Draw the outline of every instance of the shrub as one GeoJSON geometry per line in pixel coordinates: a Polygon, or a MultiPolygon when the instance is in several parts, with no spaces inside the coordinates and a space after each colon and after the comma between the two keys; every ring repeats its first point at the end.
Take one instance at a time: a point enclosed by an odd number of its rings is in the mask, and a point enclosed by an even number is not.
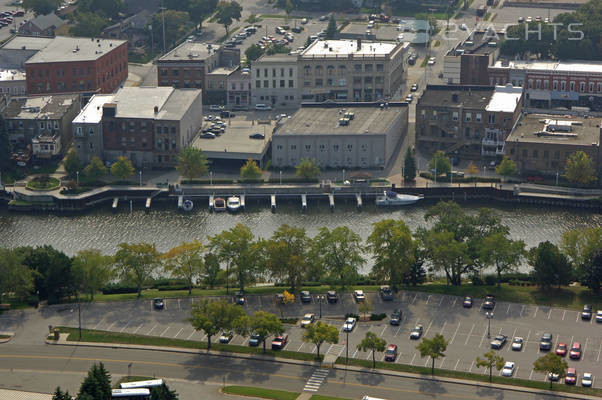
{"type": "Polygon", "coordinates": [[[497,277],[494,275],[486,275],[484,281],[485,279],[485,284],[488,286],[492,286],[497,284],[497,277]]]}
{"type": "Polygon", "coordinates": [[[370,316],[370,320],[373,321],[380,321],[386,318],[386,313],[374,314],[373,312],[370,316]]]}
{"type": "Polygon", "coordinates": [[[175,285],[165,285],[157,286],[156,288],[160,291],[179,290],[187,290],[189,289],[189,285],[188,284],[182,285],[177,285],[173,284],[175,285]]]}
{"type": "Polygon", "coordinates": [[[116,294],[133,293],[137,293],[137,287],[135,286],[131,286],[130,284],[122,283],[110,283],[101,289],[103,294],[116,294]]]}
{"type": "Polygon", "coordinates": [[[159,278],[154,281],[153,288],[156,288],[170,286],[175,286],[188,285],[188,282],[184,279],[161,278],[159,278]]]}
{"type": "Polygon", "coordinates": [[[356,284],[359,285],[376,285],[377,283],[375,279],[365,276],[361,276],[357,279],[356,284]]]}
{"type": "Polygon", "coordinates": [[[354,319],[359,320],[359,315],[357,314],[352,313],[349,313],[345,314],[345,319],[350,318],[356,318],[354,319]]]}
{"type": "Polygon", "coordinates": [[[280,318],[280,320],[282,323],[289,324],[296,324],[298,322],[298,318],[280,318]]]}
{"type": "Polygon", "coordinates": [[[309,281],[310,282],[305,282],[301,285],[303,286],[310,287],[314,287],[321,286],[321,282],[317,282],[309,281]]]}
{"type": "Polygon", "coordinates": [[[476,275],[472,277],[472,284],[475,286],[482,286],[483,284],[483,280],[477,275],[476,275]]]}

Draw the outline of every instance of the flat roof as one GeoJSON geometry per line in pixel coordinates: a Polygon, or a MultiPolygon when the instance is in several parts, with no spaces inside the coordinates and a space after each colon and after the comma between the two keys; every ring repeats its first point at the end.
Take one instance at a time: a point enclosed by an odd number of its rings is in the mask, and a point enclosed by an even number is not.
{"type": "Polygon", "coordinates": [[[528,114],[521,117],[520,122],[510,134],[506,140],[507,142],[532,143],[570,145],[588,146],[595,145],[600,146],[600,118],[589,118],[557,115],[539,114],[528,114]],[[548,134],[537,134],[544,131],[547,122],[560,126],[565,126],[570,122],[571,127],[570,131],[565,133],[559,129],[548,134]]]}
{"type": "Polygon", "coordinates": [[[423,106],[442,107],[472,108],[485,109],[490,102],[494,92],[494,86],[461,85],[428,85],[418,100],[417,104],[423,106]]]}
{"type": "Polygon", "coordinates": [[[186,42],[186,41],[158,59],[161,61],[172,61],[195,60],[204,60],[218,51],[221,45],[195,42],[186,42]]]}
{"type": "Polygon", "coordinates": [[[7,70],[3,69],[1,70],[0,71],[0,81],[13,81],[26,80],[26,75],[24,71],[20,70],[13,69],[9,69],[7,70]]]}
{"type": "Polygon", "coordinates": [[[72,122],[75,123],[98,123],[101,121],[103,112],[102,107],[105,103],[111,103],[115,95],[111,94],[106,95],[104,94],[96,94],[91,98],[85,106],[75,118],[72,122]]]}
{"type": "Polygon", "coordinates": [[[191,104],[202,91],[199,89],[186,88],[180,89],[176,89],[172,87],[123,87],[115,94],[110,102],[117,103],[116,118],[138,118],[162,120],[179,120],[186,112],[189,108],[191,104]],[[157,114],[154,113],[155,105],[159,110],[157,114]]]}
{"type": "Polygon", "coordinates": [[[72,37],[56,36],[51,42],[41,49],[26,62],[26,64],[56,62],[89,61],[95,60],[103,56],[117,47],[128,42],[123,40],[72,37]]]}
{"type": "Polygon", "coordinates": [[[19,36],[15,36],[10,40],[5,43],[2,47],[2,49],[13,50],[40,50],[46,47],[49,43],[53,41],[53,38],[43,37],[19,36]]]}
{"type": "Polygon", "coordinates": [[[505,86],[496,86],[493,94],[489,103],[486,107],[486,111],[495,112],[514,112],[518,105],[522,96],[523,87],[514,87],[510,84],[505,86]]]}
{"type": "Polygon", "coordinates": [[[62,118],[65,113],[78,99],[78,95],[54,95],[48,96],[33,97],[25,99],[13,99],[8,105],[3,112],[4,118],[13,119],[25,119],[29,120],[50,119],[57,119],[62,118]]]}
{"type": "Polygon", "coordinates": [[[356,103],[339,103],[323,106],[316,104],[305,104],[277,129],[275,136],[300,135],[352,135],[381,134],[386,133],[390,126],[400,116],[399,107],[407,107],[407,103],[389,103],[389,108],[381,108],[378,103],[367,103],[363,106],[356,103]],[[348,125],[339,125],[339,119],[343,118],[346,112],[354,112],[354,119],[350,121],[348,125]]]}
{"type": "Polygon", "coordinates": [[[235,72],[238,68],[238,66],[233,68],[225,67],[217,67],[207,74],[210,75],[229,75],[235,72]]]}
{"type": "Polygon", "coordinates": [[[591,73],[595,73],[602,74],[602,62],[592,61],[567,60],[565,61],[551,61],[541,60],[531,61],[518,60],[506,62],[509,64],[505,66],[502,61],[497,61],[494,66],[496,68],[501,68],[529,70],[566,72],[591,73]]]}
{"type": "Polygon", "coordinates": [[[389,54],[396,48],[397,44],[388,42],[381,42],[361,41],[361,46],[358,50],[358,40],[352,40],[342,39],[340,40],[316,40],[306,49],[301,53],[301,57],[328,56],[345,56],[350,54],[362,56],[369,55],[380,56],[384,56],[389,54]]]}
{"type": "Polygon", "coordinates": [[[263,54],[259,59],[252,63],[252,67],[262,62],[275,63],[281,62],[286,63],[296,63],[297,57],[296,55],[279,53],[271,55],[263,54]]]}

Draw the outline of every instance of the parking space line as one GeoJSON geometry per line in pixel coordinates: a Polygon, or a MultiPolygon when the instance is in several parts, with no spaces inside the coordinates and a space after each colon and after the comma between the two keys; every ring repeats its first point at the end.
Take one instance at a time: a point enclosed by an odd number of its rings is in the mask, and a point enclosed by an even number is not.
{"type": "Polygon", "coordinates": [[[440,334],[441,333],[442,335],[445,328],[447,321],[444,321],[444,324],[442,326],[440,334]]]}
{"type": "Polygon", "coordinates": [[[475,324],[473,323],[472,327],[468,335],[467,336],[465,343],[465,345],[467,345],[470,338],[475,327],[475,324]]]}
{"type": "Polygon", "coordinates": [[[582,351],[581,358],[584,359],[585,357],[585,353],[587,346],[589,338],[587,336],[586,339],[585,344],[582,351]]]}
{"type": "Polygon", "coordinates": [[[365,358],[368,359],[371,357],[371,356],[373,352],[372,350],[367,354],[369,355],[365,358]]]}
{"type": "Polygon", "coordinates": [[[454,370],[457,370],[458,364],[459,366],[460,359],[458,359],[455,365],[454,370]]]}
{"type": "Polygon", "coordinates": [[[458,327],[457,327],[451,340],[450,339],[450,344],[453,344],[455,338],[460,327],[460,323],[458,323],[458,327]]]}
{"type": "Polygon", "coordinates": [[[355,358],[356,355],[358,351],[357,347],[356,350],[353,354],[351,358],[355,358]]]}
{"type": "Polygon", "coordinates": [[[442,303],[444,299],[444,298],[442,295],[439,303],[439,305],[440,307],[442,303]]]}
{"type": "Polygon", "coordinates": [[[398,334],[401,328],[401,324],[395,333],[394,336],[395,338],[398,334]]]}
{"type": "MultiPolygon", "coordinates": [[[[516,327],[511,338],[510,342],[511,342],[514,338],[516,334],[517,329],[516,327]]],[[[509,352],[509,351],[512,346],[511,343],[507,347],[507,352],[509,352]]]]}
{"type": "MultiPolygon", "coordinates": [[[[164,302],[164,309],[167,309],[167,303],[169,302],[165,301],[164,302]]],[[[152,304],[152,301],[151,302],[152,304]]]]}
{"type": "Polygon", "coordinates": [[[181,299],[178,299],[178,309],[181,310],[181,299]]]}
{"type": "Polygon", "coordinates": [[[552,308],[550,308],[547,319],[549,320],[551,316],[552,310],[552,308]]]}
{"type": "Polygon", "coordinates": [[[595,361],[599,362],[600,358],[600,355],[602,351],[602,341],[601,341],[598,353],[597,360],[595,361]]]}
{"type": "Polygon", "coordinates": [[[163,337],[166,332],[170,329],[169,325],[163,332],[164,333],[161,333],[160,337],[163,337]]]}
{"type": "Polygon", "coordinates": [[[103,321],[105,317],[103,316],[99,322],[95,325],[93,329],[96,330],[98,327],[103,321]]]}
{"type": "Polygon", "coordinates": [[[426,303],[427,304],[428,304],[432,295],[428,295],[428,297],[426,303]]]}
{"type": "Polygon", "coordinates": [[[526,348],[527,344],[528,344],[531,332],[531,330],[529,330],[525,345],[521,351],[524,351],[526,348]]]}
{"type": "Polygon", "coordinates": [[[482,346],[484,338],[485,338],[487,331],[487,326],[486,326],[483,333],[479,346],[479,348],[482,346]]]}
{"type": "Polygon", "coordinates": [[[196,331],[194,329],[191,334],[187,337],[187,341],[188,340],[193,336],[196,331]]]}
{"type": "Polygon", "coordinates": [[[383,329],[380,335],[378,335],[382,337],[387,327],[387,326],[386,324],[383,328],[383,329]]]}
{"type": "Polygon", "coordinates": [[[410,365],[413,365],[413,363],[417,353],[414,353],[414,354],[410,363],[410,365]]]}
{"type": "Polygon", "coordinates": [[[120,333],[124,331],[127,327],[128,326],[130,321],[127,321],[126,325],[120,330],[120,333]]]}
{"type": "Polygon", "coordinates": [[[452,305],[452,309],[454,307],[457,301],[457,297],[456,299],[455,297],[452,305]]]}
{"type": "Polygon", "coordinates": [[[154,325],[149,331],[146,335],[150,335],[153,330],[154,330],[157,325],[154,325]]]}
{"type": "Polygon", "coordinates": [[[564,310],[562,318],[562,321],[564,321],[566,313],[566,310],[564,310]]]}
{"type": "Polygon", "coordinates": [[[443,363],[444,365],[445,358],[442,358],[441,364],[440,364],[439,368],[442,369],[443,367],[443,363]]]}
{"type": "Polygon", "coordinates": [[[427,357],[425,361],[424,367],[428,367],[427,366],[429,362],[430,361],[432,361],[427,357]]]}
{"type": "Polygon", "coordinates": [[[525,305],[522,305],[521,312],[520,311],[520,315],[521,319],[523,317],[523,313],[525,308],[525,305]]]}
{"type": "Polygon", "coordinates": [[[112,327],[116,322],[115,320],[113,323],[111,323],[107,329],[107,331],[110,331],[112,327]]]}
{"type": "Polygon", "coordinates": [[[536,318],[537,313],[539,308],[537,305],[536,308],[533,318],[536,318]]]}
{"type": "Polygon", "coordinates": [[[471,363],[471,365],[468,372],[470,373],[471,372],[474,365],[474,359],[471,363]]]}
{"type": "Polygon", "coordinates": [[[178,338],[176,337],[182,332],[184,328],[182,327],[174,337],[174,338],[178,338]]]}
{"type": "Polygon", "coordinates": [[[136,334],[137,333],[139,329],[143,327],[143,324],[142,324],[137,328],[136,329],[133,333],[134,334],[136,334]]]}
{"type": "Polygon", "coordinates": [[[529,380],[533,379],[532,378],[533,372],[534,371],[532,368],[530,375],[529,376],[529,380]]]}
{"type": "Polygon", "coordinates": [[[507,309],[506,314],[509,314],[509,312],[511,304],[508,304],[508,305],[507,309]]]}
{"type": "Polygon", "coordinates": [[[429,330],[432,325],[433,321],[432,319],[426,331],[425,332],[424,336],[427,336],[429,330]]]}

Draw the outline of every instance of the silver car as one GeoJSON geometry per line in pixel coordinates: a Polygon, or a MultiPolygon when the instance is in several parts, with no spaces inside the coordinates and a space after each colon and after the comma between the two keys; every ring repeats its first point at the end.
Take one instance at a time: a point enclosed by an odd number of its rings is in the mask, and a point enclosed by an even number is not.
{"type": "Polygon", "coordinates": [[[420,324],[418,324],[411,330],[410,335],[410,339],[414,340],[418,340],[422,336],[423,330],[423,326],[420,324]]]}

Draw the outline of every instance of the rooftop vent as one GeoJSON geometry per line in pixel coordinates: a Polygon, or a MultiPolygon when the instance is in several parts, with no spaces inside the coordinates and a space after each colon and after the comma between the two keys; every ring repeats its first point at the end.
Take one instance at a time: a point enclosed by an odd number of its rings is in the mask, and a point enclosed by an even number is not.
{"type": "Polygon", "coordinates": [[[154,114],[157,114],[159,110],[158,106],[154,106],[154,114]]]}

